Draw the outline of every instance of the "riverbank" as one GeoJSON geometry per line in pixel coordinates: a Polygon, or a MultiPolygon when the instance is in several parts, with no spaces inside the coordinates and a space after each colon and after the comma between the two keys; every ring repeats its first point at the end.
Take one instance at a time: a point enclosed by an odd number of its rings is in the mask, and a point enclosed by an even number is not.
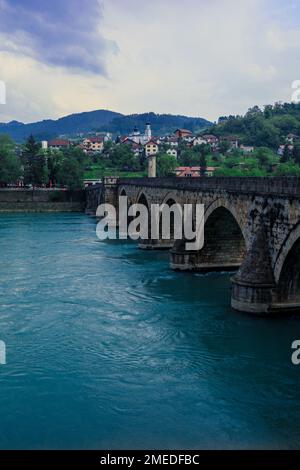
{"type": "Polygon", "coordinates": [[[83,190],[73,191],[46,189],[20,189],[2,188],[0,191],[0,212],[83,212],[85,209],[85,193],[83,190]]]}

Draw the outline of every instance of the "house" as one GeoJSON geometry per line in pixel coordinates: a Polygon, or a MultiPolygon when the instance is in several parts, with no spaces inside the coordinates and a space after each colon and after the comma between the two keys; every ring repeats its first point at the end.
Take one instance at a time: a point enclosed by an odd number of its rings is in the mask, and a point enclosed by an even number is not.
{"type": "Polygon", "coordinates": [[[214,176],[215,171],[219,168],[217,167],[208,167],[210,166],[206,167],[205,172],[205,176],[211,177],[214,176]]]}
{"type": "Polygon", "coordinates": [[[199,136],[195,137],[192,141],[192,145],[195,146],[200,145],[207,144],[207,141],[202,137],[204,136],[199,136]]]}
{"type": "Polygon", "coordinates": [[[99,179],[85,179],[83,182],[85,188],[96,185],[96,184],[100,184],[102,182],[101,178],[97,178],[99,179]]]}
{"type": "Polygon", "coordinates": [[[204,143],[211,145],[212,147],[216,147],[218,145],[219,139],[214,135],[210,134],[206,134],[201,136],[204,141],[204,143]]]}
{"type": "Polygon", "coordinates": [[[94,137],[85,138],[82,143],[83,147],[83,149],[87,152],[102,152],[104,147],[104,139],[101,137],[98,136],[94,137]]]}
{"type": "Polygon", "coordinates": [[[239,138],[235,136],[227,136],[223,137],[223,140],[228,142],[230,146],[230,150],[237,149],[239,146],[239,138]]]}
{"type": "Polygon", "coordinates": [[[253,153],[254,149],[254,147],[253,146],[249,146],[241,145],[240,148],[240,150],[242,150],[244,154],[249,154],[253,153]]]}
{"type": "MultiPolygon", "coordinates": [[[[177,177],[200,177],[202,172],[202,168],[199,166],[195,166],[191,167],[176,167],[175,172],[177,177]]],[[[206,176],[210,177],[214,175],[214,173],[217,168],[218,167],[206,167],[205,170],[205,176],[206,176]]]]}
{"type": "Polygon", "coordinates": [[[69,140],[61,139],[54,139],[50,141],[49,140],[48,146],[50,149],[57,150],[66,149],[70,147],[70,142],[69,140]]]}
{"type": "Polygon", "coordinates": [[[152,155],[156,155],[159,151],[159,147],[156,141],[152,140],[150,140],[150,141],[146,143],[144,147],[145,151],[145,154],[147,157],[152,155]]]}
{"type": "Polygon", "coordinates": [[[190,142],[192,141],[194,137],[192,132],[190,130],[184,129],[177,129],[174,133],[174,134],[177,138],[178,139],[182,139],[187,141],[190,142]]]}
{"type": "Polygon", "coordinates": [[[177,154],[178,154],[177,150],[175,148],[171,148],[166,151],[167,154],[172,156],[176,158],[177,158],[177,154]]]}
{"type": "Polygon", "coordinates": [[[172,136],[168,138],[167,143],[172,147],[178,147],[178,138],[174,136],[172,136]]]}
{"type": "Polygon", "coordinates": [[[122,139],[121,144],[129,146],[132,152],[135,156],[137,156],[143,152],[143,147],[141,144],[137,143],[133,140],[128,137],[126,137],[122,139]]]}
{"type": "Polygon", "coordinates": [[[177,177],[199,177],[200,175],[200,167],[198,166],[194,166],[196,167],[179,167],[175,168],[175,173],[177,177]]]}
{"type": "MultiPolygon", "coordinates": [[[[282,156],[284,152],[284,150],[286,146],[287,145],[280,145],[277,151],[277,154],[280,156],[282,156]]],[[[292,152],[294,148],[294,146],[292,145],[288,145],[287,147],[290,153],[292,153],[292,152]]]]}
{"type": "Polygon", "coordinates": [[[97,137],[102,137],[104,142],[107,142],[112,140],[112,133],[108,132],[96,132],[95,135],[97,137]]]}

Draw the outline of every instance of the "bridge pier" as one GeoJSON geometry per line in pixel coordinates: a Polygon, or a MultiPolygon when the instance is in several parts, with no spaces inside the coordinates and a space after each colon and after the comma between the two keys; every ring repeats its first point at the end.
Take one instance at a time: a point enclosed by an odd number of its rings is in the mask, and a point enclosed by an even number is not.
{"type": "Polygon", "coordinates": [[[176,242],[170,252],[170,266],[173,270],[184,271],[211,272],[209,271],[235,271],[240,267],[242,260],[242,252],[239,251],[233,255],[227,252],[220,250],[211,251],[209,247],[205,247],[200,251],[197,252],[193,251],[186,251],[182,243],[178,244],[176,242]]]}
{"type": "Polygon", "coordinates": [[[245,312],[259,314],[266,314],[270,313],[272,305],[276,295],[276,284],[274,278],[268,242],[265,227],[261,224],[248,250],[244,260],[239,269],[236,275],[232,277],[232,291],[231,304],[234,309],[245,312]]]}

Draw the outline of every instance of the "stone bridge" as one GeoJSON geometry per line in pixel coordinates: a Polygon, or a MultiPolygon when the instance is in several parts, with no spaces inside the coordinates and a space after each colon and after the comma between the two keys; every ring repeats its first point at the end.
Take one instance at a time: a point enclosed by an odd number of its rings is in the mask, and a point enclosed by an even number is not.
{"type": "Polygon", "coordinates": [[[101,202],[111,202],[117,207],[119,195],[126,195],[130,204],[140,202],[149,206],[153,203],[204,204],[205,212],[204,247],[199,251],[185,251],[185,242],[170,240],[140,240],[139,247],[146,249],[170,249],[170,265],[172,269],[184,271],[233,271],[231,303],[233,308],[246,312],[271,315],[291,311],[300,311],[300,177],[238,178],[213,178],[151,178],[107,180],[103,184],[87,189],[87,208],[89,213],[95,213],[97,205],[101,202]]]}

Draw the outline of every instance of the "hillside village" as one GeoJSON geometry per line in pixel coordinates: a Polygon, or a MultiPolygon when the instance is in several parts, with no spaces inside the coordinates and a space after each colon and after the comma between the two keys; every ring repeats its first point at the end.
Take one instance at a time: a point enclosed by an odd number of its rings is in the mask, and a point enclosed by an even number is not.
{"type": "MultiPolygon", "coordinates": [[[[164,155],[169,157],[170,172],[179,177],[187,177],[212,176],[223,173],[222,167],[227,163],[232,171],[243,171],[246,175],[249,167],[253,166],[253,161],[257,158],[261,160],[267,160],[270,166],[270,172],[276,173],[280,162],[284,163],[292,159],[300,143],[300,137],[292,133],[288,133],[276,151],[243,144],[241,137],[233,135],[219,136],[206,132],[196,135],[189,129],[177,129],[171,134],[159,136],[153,135],[150,123],[147,123],[143,133],[136,126],[131,133],[114,138],[110,132],[95,133],[95,135],[89,135],[79,140],[60,138],[41,142],[42,148],[46,150],[65,150],[73,147],[81,150],[88,156],[94,158],[98,155],[107,160],[117,147],[126,147],[134,157],[141,162],[153,155],[159,157],[164,155]]],[[[86,184],[98,183],[99,177],[86,179],[86,184]]]]}
{"type": "Polygon", "coordinates": [[[244,117],[238,116],[221,117],[217,123],[202,129],[175,128],[170,132],[153,132],[151,123],[146,121],[143,125],[136,125],[126,134],[115,133],[105,130],[80,132],[58,135],[55,139],[43,140],[30,135],[25,143],[17,144],[7,135],[0,134],[0,186],[25,187],[79,187],[96,184],[104,177],[141,177],[149,175],[149,167],[151,163],[151,176],[167,177],[172,176],[183,178],[221,176],[265,176],[300,175],[300,109],[298,105],[285,104],[281,105],[267,106],[263,111],[256,107],[250,109],[244,117]]]}

